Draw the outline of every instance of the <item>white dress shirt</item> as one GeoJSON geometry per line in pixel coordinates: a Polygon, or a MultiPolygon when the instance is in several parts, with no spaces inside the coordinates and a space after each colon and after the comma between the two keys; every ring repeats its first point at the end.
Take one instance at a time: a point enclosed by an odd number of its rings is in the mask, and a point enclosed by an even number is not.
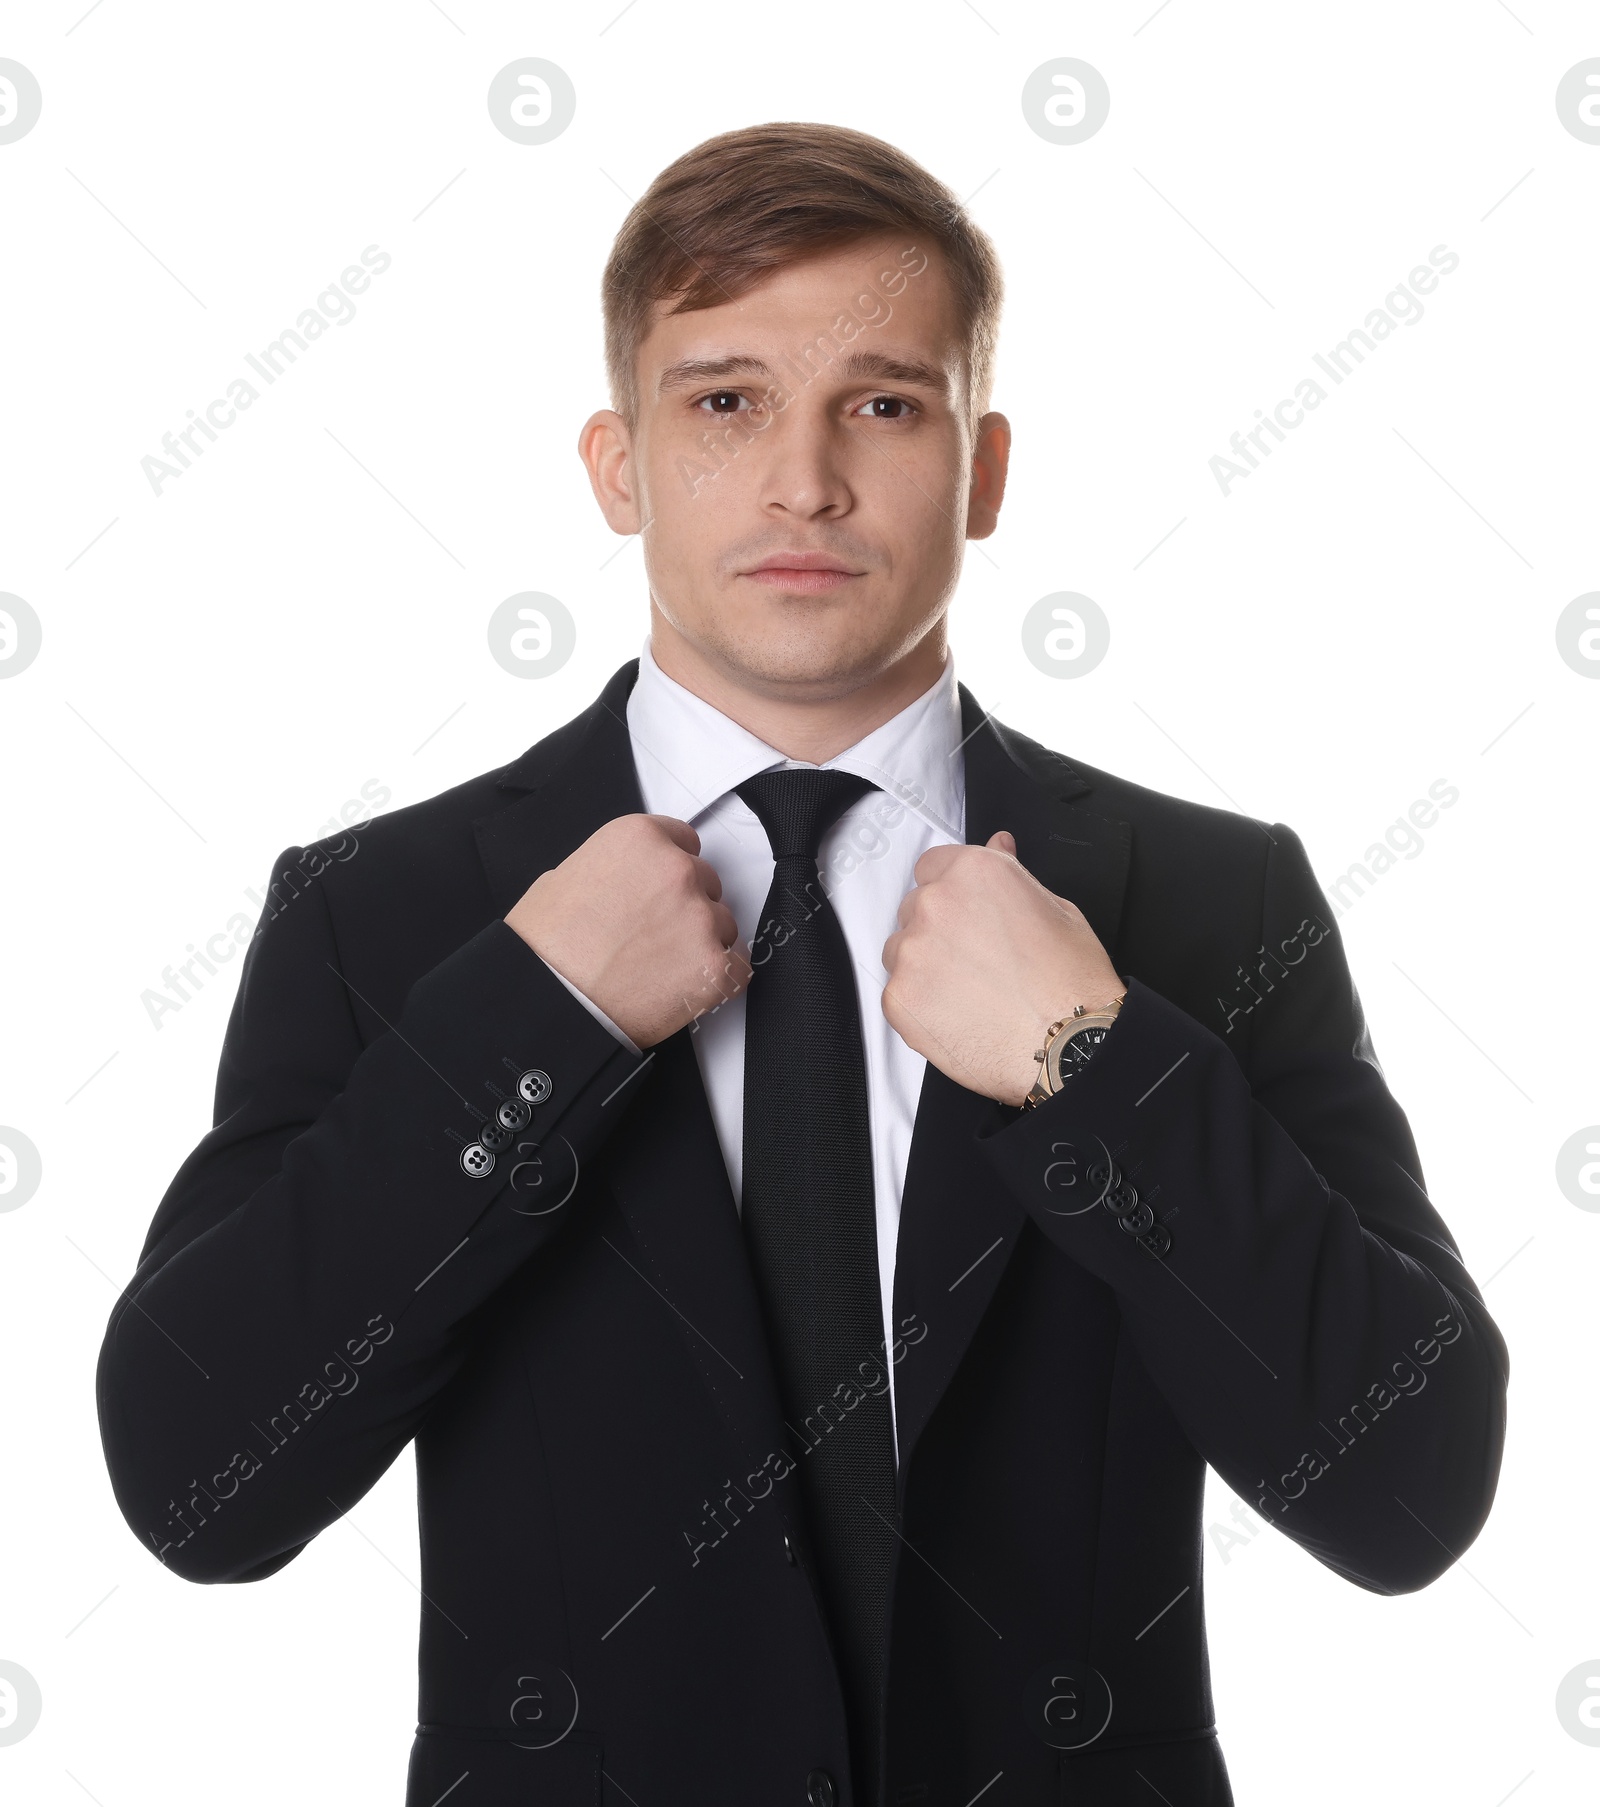
{"type": "MultiPolygon", "coordinates": [[[[890,1027],[880,1005],[886,976],[881,955],[920,856],[934,845],[962,843],[965,835],[965,778],[959,702],[952,656],[948,656],[938,680],[906,708],[821,767],[863,775],[876,785],[846,810],[819,843],[819,865],[824,889],[840,922],[854,964],[865,1057],[884,1338],[892,1349],[893,1278],[903,1182],[926,1062],[890,1027]]],[[[733,788],[762,770],[803,768],[662,672],[646,639],[627,709],[628,725],[644,810],[685,820],[695,829],[747,946],[752,944],[775,869],[766,830],[733,788]]],[[[692,1038],[736,1205],[741,1200],[745,1001],[743,993],[702,1016],[692,1038]]],[[[630,1048],[635,1044],[590,1000],[568,983],[568,988],[630,1048]]]]}

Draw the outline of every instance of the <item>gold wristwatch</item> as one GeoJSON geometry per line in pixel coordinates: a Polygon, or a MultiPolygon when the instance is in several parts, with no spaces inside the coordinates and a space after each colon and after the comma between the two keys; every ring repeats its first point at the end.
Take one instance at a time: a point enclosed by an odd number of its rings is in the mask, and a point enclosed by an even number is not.
{"type": "Polygon", "coordinates": [[[1125,992],[1104,1006],[1091,1010],[1080,1004],[1070,1014],[1048,1026],[1043,1047],[1034,1052],[1040,1066],[1035,1083],[1023,1102],[1025,1108],[1032,1108],[1062,1089],[1066,1080],[1086,1063],[1114,1023],[1126,996],[1125,992]]]}

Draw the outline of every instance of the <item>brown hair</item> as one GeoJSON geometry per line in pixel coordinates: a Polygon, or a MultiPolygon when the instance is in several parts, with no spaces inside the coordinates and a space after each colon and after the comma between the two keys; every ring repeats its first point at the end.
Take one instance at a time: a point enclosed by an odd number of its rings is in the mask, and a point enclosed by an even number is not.
{"type": "Polygon", "coordinates": [[[675,315],[737,299],[777,270],[857,240],[903,231],[935,245],[947,260],[959,326],[968,347],[967,400],[970,431],[989,404],[1003,288],[999,260],[987,235],[969,220],[953,192],[910,157],[882,140],[847,128],[815,123],[770,123],[730,131],[703,141],[663,170],[625,217],[601,278],[606,361],[613,406],[634,430],[640,414],[636,357],[662,303],[675,315]]]}

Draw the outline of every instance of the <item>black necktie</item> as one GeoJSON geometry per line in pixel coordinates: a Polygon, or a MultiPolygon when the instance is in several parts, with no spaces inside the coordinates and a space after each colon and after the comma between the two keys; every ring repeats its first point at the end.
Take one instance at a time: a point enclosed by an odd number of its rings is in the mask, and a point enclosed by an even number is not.
{"type": "Polygon", "coordinates": [[[751,948],[753,974],[746,1001],[741,1218],[767,1324],[782,1401],[795,1447],[803,1501],[844,1684],[858,1802],[877,1803],[890,1582],[895,1544],[895,1467],[877,1248],[867,1086],[855,978],[846,938],[818,877],[820,837],[855,799],[877,787],[853,773],[802,768],[761,773],[736,788],[766,828],[775,861],[773,880],[751,948]]]}

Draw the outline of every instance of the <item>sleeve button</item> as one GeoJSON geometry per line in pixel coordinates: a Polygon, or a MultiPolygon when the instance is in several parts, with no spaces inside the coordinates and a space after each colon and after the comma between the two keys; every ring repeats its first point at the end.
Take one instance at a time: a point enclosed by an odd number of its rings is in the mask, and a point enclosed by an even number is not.
{"type": "Polygon", "coordinates": [[[552,1083],[548,1074],[539,1069],[531,1068],[522,1073],[517,1083],[518,1096],[531,1106],[542,1104],[552,1095],[552,1083]]]}
{"type": "Polygon", "coordinates": [[[527,1127],[532,1117],[532,1106],[520,1096],[504,1099],[499,1105],[496,1112],[496,1119],[501,1128],[515,1135],[527,1127]]]}
{"type": "Polygon", "coordinates": [[[1107,1190],[1102,1199],[1104,1206],[1119,1218],[1125,1218],[1139,1205],[1139,1195],[1132,1183],[1122,1178],[1119,1183],[1107,1190]]]}

